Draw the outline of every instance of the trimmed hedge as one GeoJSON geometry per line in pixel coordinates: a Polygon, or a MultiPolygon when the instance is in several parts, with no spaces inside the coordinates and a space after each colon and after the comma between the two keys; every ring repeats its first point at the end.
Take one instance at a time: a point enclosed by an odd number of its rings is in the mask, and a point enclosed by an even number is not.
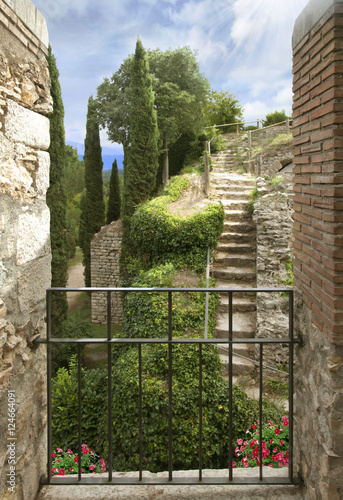
{"type": "Polygon", "coordinates": [[[168,212],[168,204],[175,200],[171,195],[165,194],[140,206],[133,215],[131,223],[131,229],[136,245],[138,258],[149,268],[158,263],[171,262],[180,267],[187,266],[201,273],[206,265],[207,248],[214,249],[217,244],[217,239],[223,230],[224,214],[222,206],[218,204],[210,204],[204,209],[187,218],[176,216],[168,212]]]}

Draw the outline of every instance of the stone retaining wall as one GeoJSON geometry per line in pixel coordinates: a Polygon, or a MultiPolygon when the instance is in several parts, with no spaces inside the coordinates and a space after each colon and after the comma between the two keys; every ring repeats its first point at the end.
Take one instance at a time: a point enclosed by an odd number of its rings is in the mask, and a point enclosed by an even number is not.
{"type": "Polygon", "coordinates": [[[50,218],[45,197],[49,181],[49,155],[46,151],[49,146],[49,120],[46,115],[52,111],[52,100],[50,94],[50,80],[46,58],[48,41],[46,23],[30,0],[8,1],[0,0],[0,234],[0,468],[0,499],[33,500],[38,489],[40,476],[45,472],[46,456],[46,373],[45,348],[32,349],[32,340],[36,335],[45,336],[45,291],[51,284],[50,263],[50,218]],[[14,405],[10,407],[14,420],[8,420],[8,402],[14,401],[14,405]],[[12,448],[6,447],[13,442],[12,448]]]}
{"type": "MultiPolygon", "coordinates": [[[[115,221],[104,227],[96,234],[91,243],[91,281],[92,287],[118,287],[120,282],[119,260],[122,236],[122,225],[121,221],[115,221]]],[[[97,293],[93,293],[91,302],[92,306],[92,322],[104,324],[107,322],[107,294],[102,292],[97,293]]],[[[121,323],[123,318],[122,306],[122,298],[121,293],[112,293],[111,304],[111,322],[115,324],[121,323]]]]}
{"type": "MultiPolygon", "coordinates": [[[[279,190],[273,189],[270,183],[264,179],[257,178],[257,187],[262,196],[255,202],[253,218],[256,225],[257,249],[256,261],[257,269],[257,288],[278,288],[286,286],[281,280],[287,280],[287,274],[284,262],[289,261],[292,249],[292,231],[293,227],[292,210],[292,197],[289,192],[291,185],[285,181],[278,186],[279,190]]],[[[256,301],[257,309],[256,338],[280,338],[288,336],[289,321],[288,314],[288,297],[277,294],[259,293],[256,301]]],[[[264,360],[266,365],[278,368],[282,365],[288,366],[288,346],[270,345],[264,349],[264,360]]],[[[276,372],[269,371],[268,378],[276,378],[276,372]]],[[[259,356],[257,346],[256,360],[259,356]]]]}

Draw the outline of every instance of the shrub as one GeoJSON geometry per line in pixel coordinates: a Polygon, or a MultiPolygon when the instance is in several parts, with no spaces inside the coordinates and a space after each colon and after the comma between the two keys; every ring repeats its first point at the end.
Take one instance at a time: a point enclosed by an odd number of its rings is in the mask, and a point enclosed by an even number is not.
{"type": "Polygon", "coordinates": [[[214,249],[217,244],[217,239],[223,230],[224,212],[222,206],[215,204],[208,205],[204,210],[186,218],[173,215],[167,211],[168,203],[172,202],[173,198],[167,194],[154,199],[140,206],[133,215],[131,225],[137,250],[137,256],[148,268],[158,263],[171,262],[181,267],[188,265],[200,273],[206,265],[207,248],[214,249]]]}
{"type": "MultiPolygon", "coordinates": [[[[55,332],[56,336],[60,336],[66,339],[77,338],[89,338],[92,336],[89,321],[80,319],[67,318],[62,327],[61,332],[55,332]]],[[[77,344],[54,344],[52,352],[52,371],[54,375],[59,367],[67,367],[72,356],[77,353],[77,344]]],[[[81,356],[84,352],[85,344],[81,344],[81,356]]]]}
{"type": "Polygon", "coordinates": [[[263,120],[263,126],[266,127],[270,125],[275,124],[286,121],[286,120],[288,117],[285,112],[285,110],[280,111],[276,111],[272,113],[266,115],[266,120],[263,120]]]}
{"type": "MultiPolygon", "coordinates": [[[[72,356],[69,365],[69,369],[61,368],[57,371],[57,375],[52,378],[52,437],[53,447],[60,447],[64,449],[70,448],[75,450],[78,446],[78,393],[76,356],[72,356]]],[[[107,369],[98,369],[86,370],[82,369],[82,418],[81,423],[82,435],[81,437],[83,442],[87,442],[92,449],[95,449],[102,454],[103,438],[99,431],[99,416],[103,414],[107,411],[107,369]]]]}
{"type": "Polygon", "coordinates": [[[58,448],[52,452],[52,476],[59,475],[61,476],[73,474],[78,474],[79,466],[81,462],[81,473],[102,473],[106,471],[104,460],[97,455],[84,443],[82,446],[82,454],[81,459],[70,449],[64,451],[60,448],[58,448]]]}

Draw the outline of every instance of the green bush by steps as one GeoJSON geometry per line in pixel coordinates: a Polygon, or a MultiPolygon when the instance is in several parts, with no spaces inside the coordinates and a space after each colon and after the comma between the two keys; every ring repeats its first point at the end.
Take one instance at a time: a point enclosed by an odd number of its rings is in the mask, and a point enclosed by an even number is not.
{"type": "MultiPolygon", "coordinates": [[[[149,292],[145,293],[135,292],[128,292],[124,299],[124,316],[122,332],[122,337],[133,338],[168,338],[168,292],[149,292]]],[[[203,337],[205,321],[205,306],[206,294],[199,292],[173,292],[172,297],[172,314],[173,338],[178,337],[203,337]]],[[[133,287],[159,288],[175,286],[173,280],[177,273],[177,269],[171,264],[157,266],[147,271],[141,271],[133,283],[133,287]]],[[[219,294],[214,292],[209,294],[209,316],[208,329],[209,337],[213,338],[215,326],[215,318],[216,310],[219,304],[219,294]]],[[[211,278],[210,286],[214,287],[214,280],[211,278]]],[[[205,287],[206,282],[200,282],[199,285],[205,287]]]]}
{"type": "Polygon", "coordinates": [[[147,268],[159,263],[171,262],[179,268],[188,266],[198,272],[203,272],[206,265],[207,248],[214,249],[217,244],[217,239],[223,230],[224,214],[222,206],[218,204],[210,204],[205,209],[187,217],[182,217],[171,214],[168,210],[168,205],[179,197],[182,191],[188,187],[190,181],[185,177],[179,177],[166,188],[161,196],[143,204],[137,209],[132,218],[131,227],[137,251],[138,261],[147,268]]]}

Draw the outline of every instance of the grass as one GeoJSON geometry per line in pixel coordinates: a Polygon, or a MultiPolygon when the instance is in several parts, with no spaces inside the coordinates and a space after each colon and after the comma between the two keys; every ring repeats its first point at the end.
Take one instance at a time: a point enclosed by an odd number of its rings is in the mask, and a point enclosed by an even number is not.
{"type": "Polygon", "coordinates": [[[79,263],[82,262],[83,254],[82,256],[82,251],[80,247],[76,247],[76,251],[75,256],[70,259],[68,265],[69,268],[74,266],[79,263]]]}

